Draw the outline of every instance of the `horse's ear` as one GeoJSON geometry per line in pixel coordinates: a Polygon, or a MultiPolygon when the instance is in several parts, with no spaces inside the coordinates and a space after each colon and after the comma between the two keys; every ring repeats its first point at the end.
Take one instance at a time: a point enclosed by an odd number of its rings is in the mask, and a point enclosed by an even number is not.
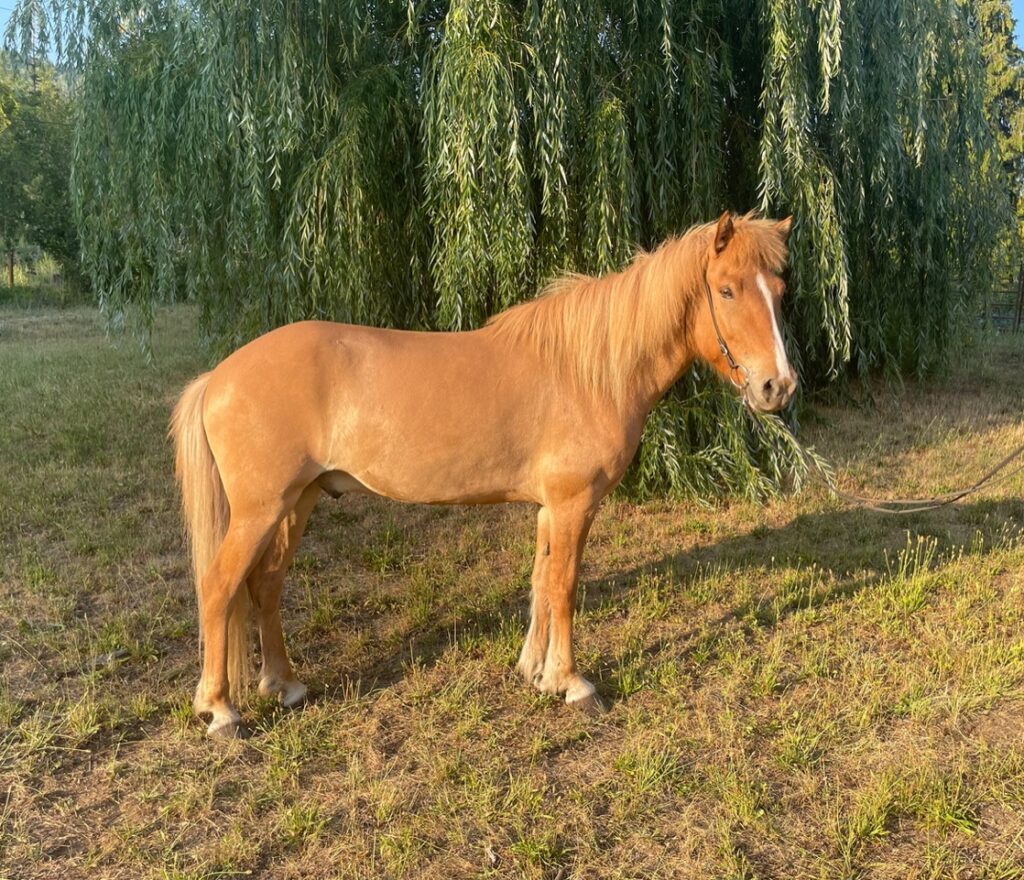
{"type": "Polygon", "coordinates": [[[733,236],[734,232],[734,227],[731,212],[725,211],[718,220],[715,236],[714,245],[716,253],[721,253],[725,248],[733,236]]]}
{"type": "Polygon", "coordinates": [[[787,242],[791,231],[793,219],[792,214],[784,219],[779,221],[775,225],[775,229],[784,243],[787,242]]]}

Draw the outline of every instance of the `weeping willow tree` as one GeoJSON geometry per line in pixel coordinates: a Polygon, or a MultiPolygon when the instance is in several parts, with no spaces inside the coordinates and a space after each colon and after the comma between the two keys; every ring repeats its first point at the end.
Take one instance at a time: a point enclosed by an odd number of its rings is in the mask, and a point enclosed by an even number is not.
{"type": "MultiPolygon", "coordinates": [[[[796,215],[787,311],[792,355],[807,387],[880,369],[923,374],[943,364],[961,340],[975,297],[987,288],[987,261],[1002,218],[991,206],[995,175],[991,136],[984,115],[984,71],[969,0],[492,0],[239,0],[233,3],[95,0],[19,0],[7,39],[29,54],[48,44],[77,75],[79,104],[72,188],[86,271],[110,320],[148,328],[156,302],[188,298],[199,304],[202,332],[215,356],[285,321],[313,317],[407,327],[466,328],[536,291],[545,280],[563,271],[606,272],[623,265],[633,252],[729,209],[796,215]]],[[[695,370],[653,415],[631,480],[635,491],[703,495],[727,491],[759,496],[776,485],[793,461],[780,432],[754,432],[733,395],[695,370]]]]}

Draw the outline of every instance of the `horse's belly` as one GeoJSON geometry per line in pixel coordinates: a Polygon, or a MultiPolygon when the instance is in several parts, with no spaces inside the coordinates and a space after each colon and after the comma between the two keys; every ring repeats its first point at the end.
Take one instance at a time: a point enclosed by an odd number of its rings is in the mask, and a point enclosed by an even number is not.
{"type": "Polygon", "coordinates": [[[386,475],[375,475],[358,478],[347,472],[334,470],[324,473],[317,481],[326,492],[336,498],[350,492],[375,495],[405,502],[435,504],[483,504],[513,501],[531,500],[530,495],[520,489],[487,486],[490,480],[467,480],[435,479],[428,473],[421,473],[416,480],[397,480],[386,475]]]}
{"type": "Polygon", "coordinates": [[[343,472],[347,479],[336,482],[347,491],[367,491],[402,501],[426,503],[488,503],[527,499],[530,495],[536,457],[542,452],[545,419],[529,396],[478,376],[469,381],[422,368],[407,370],[405,383],[355,382],[330,407],[331,430],[323,432],[332,438],[322,462],[329,470],[343,472]]]}

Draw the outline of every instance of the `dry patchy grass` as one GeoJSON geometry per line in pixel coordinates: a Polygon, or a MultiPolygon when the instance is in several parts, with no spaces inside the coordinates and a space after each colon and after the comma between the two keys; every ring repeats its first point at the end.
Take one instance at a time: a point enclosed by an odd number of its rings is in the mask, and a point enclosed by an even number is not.
{"type": "MultiPolygon", "coordinates": [[[[583,574],[578,625],[581,664],[613,707],[600,720],[583,717],[521,685],[511,672],[524,628],[533,533],[531,509],[410,508],[369,498],[320,503],[290,579],[284,611],[292,654],[316,698],[297,713],[253,700],[254,737],[226,745],[206,740],[188,705],[197,670],[193,599],[179,533],[165,426],[173,395],[200,366],[187,309],[161,314],[154,367],[146,367],[132,346],[111,347],[90,311],[0,311],[0,878],[428,877],[565,878],[1024,878],[1024,552],[1019,479],[954,509],[900,520],[842,508],[816,490],[763,507],[609,503],[595,525],[583,574]]],[[[1005,378],[1019,373],[1024,346],[1001,339],[947,381],[879,394],[872,408],[820,406],[805,418],[805,433],[844,470],[847,488],[878,493],[932,493],[958,487],[1020,439],[1020,391],[1005,378]]]]}

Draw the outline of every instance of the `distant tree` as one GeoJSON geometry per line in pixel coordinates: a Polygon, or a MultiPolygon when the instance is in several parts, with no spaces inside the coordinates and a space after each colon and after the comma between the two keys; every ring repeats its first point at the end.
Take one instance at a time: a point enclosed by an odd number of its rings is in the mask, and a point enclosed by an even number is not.
{"type": "Polygon", "coordinates": [[[71,160],[72,128],[67,92],[50,64],[38,64],[28,67],[17,64],[12,58],[0,55],[0,240],[9,274],[12,270],[14,249],[20,242],[41,247],[68,267],[76,262],[78,247],[69,189],[71,160]]]}
{"type": "Polygon", "coordinates": [[[7,78],[0,73],[0,134],[10,125],[11,116],[16,112],[16,108],[13,88],[7,78]]]}
{"type": "Polygon", "coordinates": [[[985,104],[987,116],[995,137],[996,150],[1003,174],[1003,190],[1012,209],[1012,219],[1002,231],[996,257],[1001,269],[1015,269],[1024,257],[1024,51],[1015,43],[1014,23],[1009,0],[976,0],[981,37],[981,51],[986,65],[986,83],[985,104]]]}

